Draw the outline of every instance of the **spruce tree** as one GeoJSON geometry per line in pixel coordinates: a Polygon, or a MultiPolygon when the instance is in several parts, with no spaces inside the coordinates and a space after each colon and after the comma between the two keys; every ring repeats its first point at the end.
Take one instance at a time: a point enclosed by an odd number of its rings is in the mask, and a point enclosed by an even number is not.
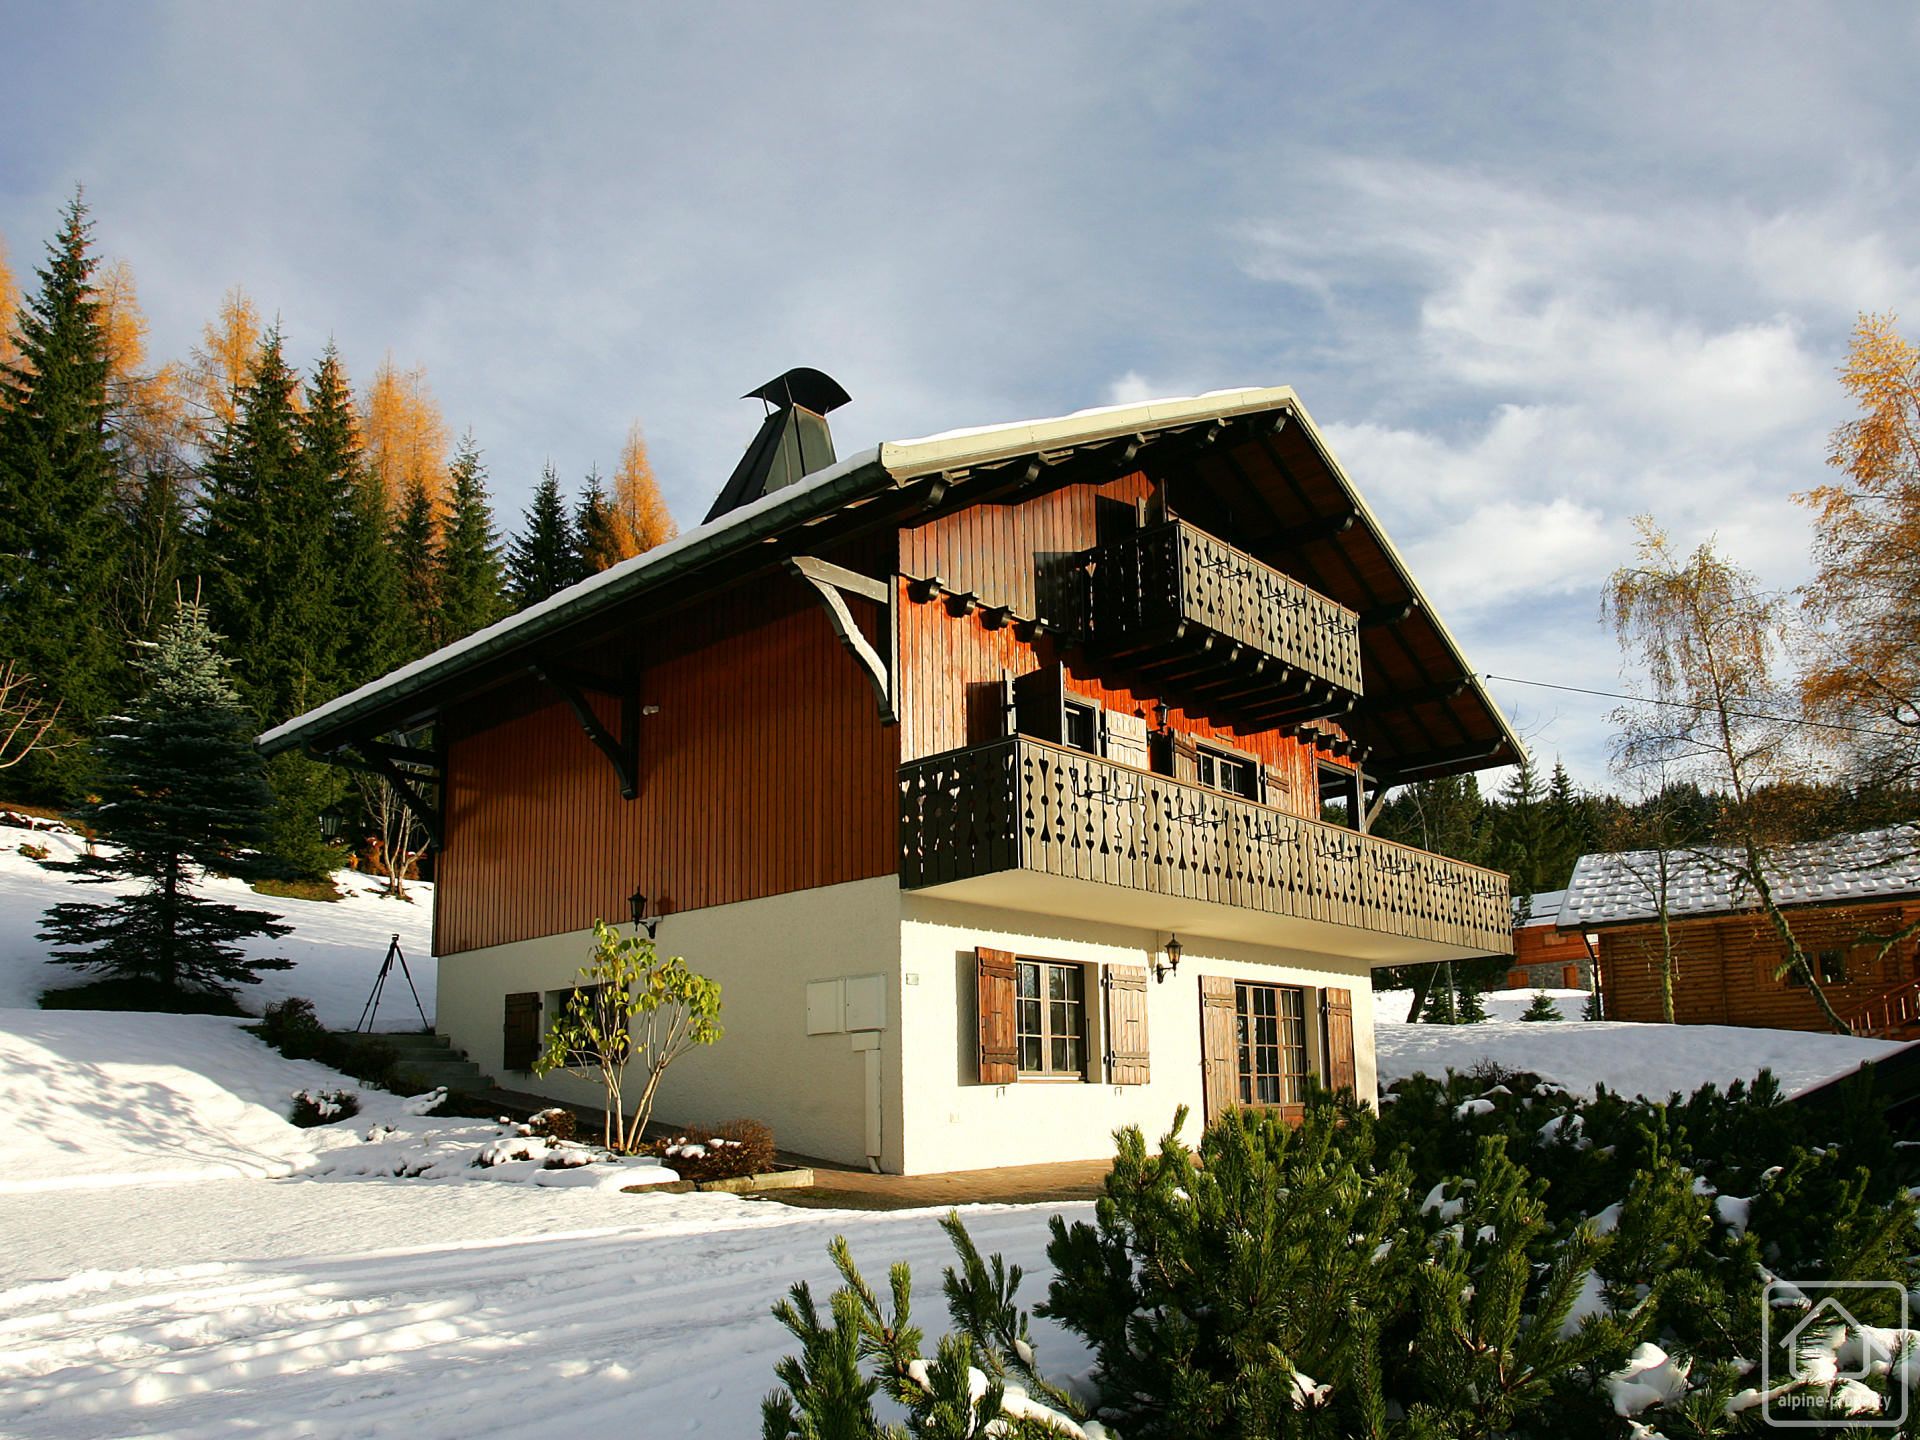
{"type": "Polygon", "coordinates": [[[306,384],[299,422],[302,458],[330,511],[328,566],[332,582],[330,599],[335,642],[328,676],[330,693],[342,693],[384,673],[400,661],[405,644],[398,571],[389,541],[384,496],[364,465],[351,389],[335,347],[330,343],[306,384]]]}
{"type": "Polygon", "coordinates": [[[1543,851],[1541,859],[1541,879],[1548,890],[1565,888],[1578,857],[1599,847],[1600,833],[1597,807],[1593,800],[1575,789],[1562,762],[1556,758],[1543,804],[1543,851]]]}
{"type": "Polygon", "coordinates": [[[403,503],[392,530],[391,542],[399,581],[400,609],[405,639],[404,651],[409,660],[425,654],[433,648],[436,620],[439,555],[438,523],[433,498],[423,483],[416,478],[407,482],[403,503]]]}
{"type": "MultiPolygon", "coordinates": [[[[85,737],[125,684],[105,598],[113,592],[118,562],[114,461],[108,423],[108,363],[86,207],[77,193],[39,271],[39,291],[17,311],[17,359],[0,364],[0,649],[61,705],[60,726],[68,737],[85,737]]],[[[81,781],[87,752],[79,747],[37,753],[9,777],[33,796],[54,800],[81,781]]]]}
{"type": "Polygon", "coordinates": [[[250,937],[288,932],[268,913],[204,899],[194,892],[202,871],[245,869],[245,853],[263,840],[270,795],[253,742],[254,714],[241,700],[203,608],[183,601],[141,665],[147,681],[145,693],[97,744],[100,796],[80,813],[107,844],[101,853],[58,867],[83,872],[83,883],[136,882],[140,889],[105,904],[66,902],[47,910],[39,937],[55,943],[54,962],[95,969],[174,991],[226,992],[230,985],[258,982],[258,971],[289,968],[288,959],[248,959],[237,943],[250,937]]]}
{"type": "Polygon", "coordinates": [[[621,543],[615,527],[615,518],[597,467],[590,470],[585,480],[581,498],[576,508],[574,526],[577,549],[576,580],[603,571],[623,558],[621,543]]]}
{"type": "Polygon", "coordinates": [[[486,472],[470,431],[464,437],[449,469],[451,506],[438,559],[438,599],[434,644],[444,645],[487,626],[505,613],[501,557],[486,488],[486,472]]]}
{"type": "Polygon", "coordinates": [[[578,579],[578,542],[561,494],[557,474],[550,463],[543,470],[532,501],[524,515],[521,531],[510,543],[507,562],[510,589],[515,607],[521,610],[549,598],[578,579]]]}
{"type": "Polygon", "coordinates": [[[1495,817],[1493,864],[1509,873],[1515,900],[1526,900],[1547,887],[1543,882],[1546,841],[1546,818],[1538,775],[1530,754],[1524,748],[1508,782],[1501,792],[1495,817]]]}

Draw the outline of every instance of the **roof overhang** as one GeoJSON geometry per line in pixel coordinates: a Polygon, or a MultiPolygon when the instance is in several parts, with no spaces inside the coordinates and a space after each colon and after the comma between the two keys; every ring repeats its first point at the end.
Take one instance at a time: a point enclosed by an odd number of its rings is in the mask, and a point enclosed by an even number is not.
{"type": "Polygon", "coordinates": [[[1289,387],[1219,391],[1195,397],[1098,408],[1056,418],[953,431],[872,447],[590,578],[540,603],[263,733],[258,742],[267,755],[297,748],[324,754],[360,739],[419,726],[443,709],[562,647],[590,640],[655,604],[678,603],[757,572],[833,534],[900,519],[951,491],[951,503],[966,503],[971,489],[1087,473],[1092,466],[1154,466],[1167,456],[1190,468],[1257,449],[1288,473],[1287,485],[1316,497],[1314,523],[1349,513],[1353,522],[1320,542],[1363,551],[1353,584],[1314,585],[1357,609],[1374,606],[1369,654],[1387,646],[1414,656],[1418,683],[1377,685],[1370,673],[1364,710],[1342,722],[1389,757],[1420,763],[1386,766],[1389,780],[1459,772],[1509,763],[1520,753],[1519,741],[1413,580],[1404,562],[1289,387]],[[1398,706],[1412,716],[1399,730],[1389,723],[1398,706]],[[1291,475],[1294,468],[1313,471],[1306,487],[1291,475]]]}

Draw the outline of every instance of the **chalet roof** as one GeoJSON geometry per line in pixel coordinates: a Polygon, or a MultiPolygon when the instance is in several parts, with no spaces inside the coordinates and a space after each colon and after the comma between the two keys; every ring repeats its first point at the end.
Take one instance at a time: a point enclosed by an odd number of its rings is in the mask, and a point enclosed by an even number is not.
{"type": "Polygon", "coordinates": [[[1517,929],[1556,924],[1569,892],[1565,889],[1546,892],[1537,892],[1529,896],[1514,896],[1513,903],[1517,929]],[[1524,914],[1525,920],[1518,918],[1524,914]]]}
{"type": "MultiPolygon", "coordinates": [[[[1767,873],[1769,885],[1779,904],[1793,906],[1875,903],[1920,894],[1920,826],[1908,824],[1784,847],[1767,873]]],[[[1660,883],[1657,851],[1584,854],[1578,861],[1556,923],[1563,930],[1641,923],[1657,919],[1660,883]]],[[[1691,918],[1748,912],[1759,908],[1750,887],[1736,874],[1733,850],[1709,849],[1699,852],[1668,852],[1665,884],[1669,916],[1691,918]]]]}
{"type": "Polygon", "coordinates": [[[609,632],[646,597],[684,601],[863,524],[922,515],[931,495],[952,491],[952,503],[1025,479],[1160,463],[1192,476],[1195,501],[1230,495],[1250,553],[1279,565],[1362,616],[1367,697],[1342,724],[1377,757],[1368,769],[1396,780],[1504,765],[1520,753],[1517,739],[1292,390],[1279,387],[1240,389],[1078,411],[1071,415],[946,432],[867,448],[589,578],[544,601],[266,732],[258,742],[268,754],[299,747],[325,752],[349,741],[421,724],[443,705],[524,669],[531,660],[609,632]]]}

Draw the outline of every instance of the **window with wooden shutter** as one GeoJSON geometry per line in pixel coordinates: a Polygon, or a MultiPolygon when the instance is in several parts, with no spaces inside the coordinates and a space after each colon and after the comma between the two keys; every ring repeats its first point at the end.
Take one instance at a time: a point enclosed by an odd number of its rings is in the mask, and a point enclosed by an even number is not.
{"type": "Polygon", "coordinates": [[[1351,994],[1350,990],[1327,988],[1320,993],[1326,1044],[1327,1068],[1325,1080],[1328,1088],[1335,1091],[1355,1092],[1357,1088],[1351,994]]]}
{"type": "Polygon", "coordinates": [[[538,992],[508,993],[504,998],[502,1069],[510,1071],[530,1071],[539,1053],[540,1045],[541,996],[538,992]]]}
{"type": "Polygon", "coordinates": [[[1206,1122],[1210,1124],[1234,1105],[1236,1090],[1236,988],[1232,978],[1202,975],[1199,979],[1201,1015],[1204,1111],[1206,1122]]]}
{"type": "Polygon", "coordinates": [[[1148,971],[1144,967],[1106,966],[1103,973],[1106,1002],[1107,1059],[1110,1083],[1120,1085],[1149,1083],[1147,996],[1148,971]]]}
{"type": "Polygon", "coordinates": [[[1007,1084],[1017,1080],[1016,1009],[1016,961],[1012,953],[981,948],[977,950],[978,1079],[985,1084],[1007,1084]]]}

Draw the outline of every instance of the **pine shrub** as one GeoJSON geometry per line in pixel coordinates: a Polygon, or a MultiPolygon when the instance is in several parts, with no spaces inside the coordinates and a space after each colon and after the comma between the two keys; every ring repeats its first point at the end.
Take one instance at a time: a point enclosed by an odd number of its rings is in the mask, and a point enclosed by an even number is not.
{"type": "Polygon", "coordinates": [[[1565,1019],[1552,998],[1543,990],[1535,993],[1527,1010],[1522,1014],[1521,1019],[1528,1022],[1556,1022],[1565,1019]]]}

